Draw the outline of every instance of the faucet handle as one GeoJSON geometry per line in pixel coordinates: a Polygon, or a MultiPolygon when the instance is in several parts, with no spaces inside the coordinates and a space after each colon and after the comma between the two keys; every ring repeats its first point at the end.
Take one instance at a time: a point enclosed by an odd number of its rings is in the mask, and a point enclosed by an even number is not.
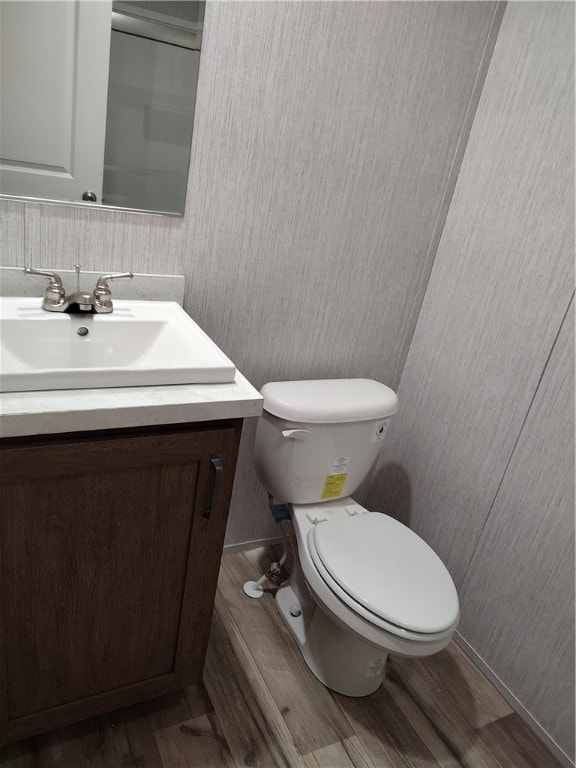
{"type": "Polygon", "coordinates": [[[37,269],[26,266],[23,270],[25,274],[29,275],[45,277],[49,279],[49,283],[46,289],[43,304],[44,308],[53,309],[62,306],[66,300],[65,290],[61,278],[57,273],[50,271],[37,269]]]}
{"type": "Polygon", "coordinates": [[[96,312],[112,312],[113,308],[111,299],[112,293],[108,281],[125,278],[133,278],[133,272],[127,272],[123,273],[107,274],[98,278],[93,293],[95,304],[96,312]]]}
{"type": "Polygon", "coordinates": [[[62,287],[63,285],[62,280],[58,274],[54,272],[45,270],[41,270],[34,268],[28,267],[23,268],[24,274],[41,276],[49,278],[51,284],[54,284],[54,286],[62,287]]]}
{"type": "Polygon", "coordinates": [[[126,272],[124,273],[106,274],[99,277],[96,283],[96,289],[100,288],[110,290],[109,288],[108,281],[112,281],[117,279],[128,278],[133,278],[134,276],[132,272],[126,272]]]}

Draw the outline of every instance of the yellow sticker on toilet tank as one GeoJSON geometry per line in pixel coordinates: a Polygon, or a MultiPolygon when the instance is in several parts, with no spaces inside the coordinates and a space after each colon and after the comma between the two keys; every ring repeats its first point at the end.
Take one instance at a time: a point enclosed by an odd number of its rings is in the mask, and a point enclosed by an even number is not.
{"type": "Polygon", "coordinates": [[[337,498],[341,495],[346,479],[347,475],[345,472],[340,474],[327,475],[326,477],[321,497],[323,499],[337,498]]]}

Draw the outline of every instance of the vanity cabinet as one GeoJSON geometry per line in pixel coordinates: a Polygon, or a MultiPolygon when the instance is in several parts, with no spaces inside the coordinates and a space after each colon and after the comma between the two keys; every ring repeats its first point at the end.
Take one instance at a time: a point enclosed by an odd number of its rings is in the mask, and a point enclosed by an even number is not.
{"type": "Polygon", "coordinates": [[[241,428],[241,419],[226,422],[0,440],[0,745],[168,692],[201,680],[241,428]]]}

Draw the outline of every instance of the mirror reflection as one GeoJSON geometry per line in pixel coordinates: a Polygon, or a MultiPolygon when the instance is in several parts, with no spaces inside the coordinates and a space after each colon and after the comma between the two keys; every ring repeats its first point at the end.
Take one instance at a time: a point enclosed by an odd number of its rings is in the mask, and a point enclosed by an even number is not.
{"type": "Polygon", "coordinates": [[[0,104],[0,192],[2,196],[182,215],[184,210],[205,2],[173,0],[14,0],[0,3],[1,67],[0,104]]]}

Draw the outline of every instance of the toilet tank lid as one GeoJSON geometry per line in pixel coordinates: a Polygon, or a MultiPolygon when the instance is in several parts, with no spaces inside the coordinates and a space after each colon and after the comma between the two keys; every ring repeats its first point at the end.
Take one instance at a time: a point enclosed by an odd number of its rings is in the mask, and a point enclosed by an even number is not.
{"type": "Polygon", "coordinates": [[[398,399],[396,393],[386,385],[370,379],[331,379],[271,382],[264,385],[260,392],[264,399],[263,409],[272,415],[291,421],[310,423],[341,423],[385,418],[394,414],[398,408],[398,399]]]}

